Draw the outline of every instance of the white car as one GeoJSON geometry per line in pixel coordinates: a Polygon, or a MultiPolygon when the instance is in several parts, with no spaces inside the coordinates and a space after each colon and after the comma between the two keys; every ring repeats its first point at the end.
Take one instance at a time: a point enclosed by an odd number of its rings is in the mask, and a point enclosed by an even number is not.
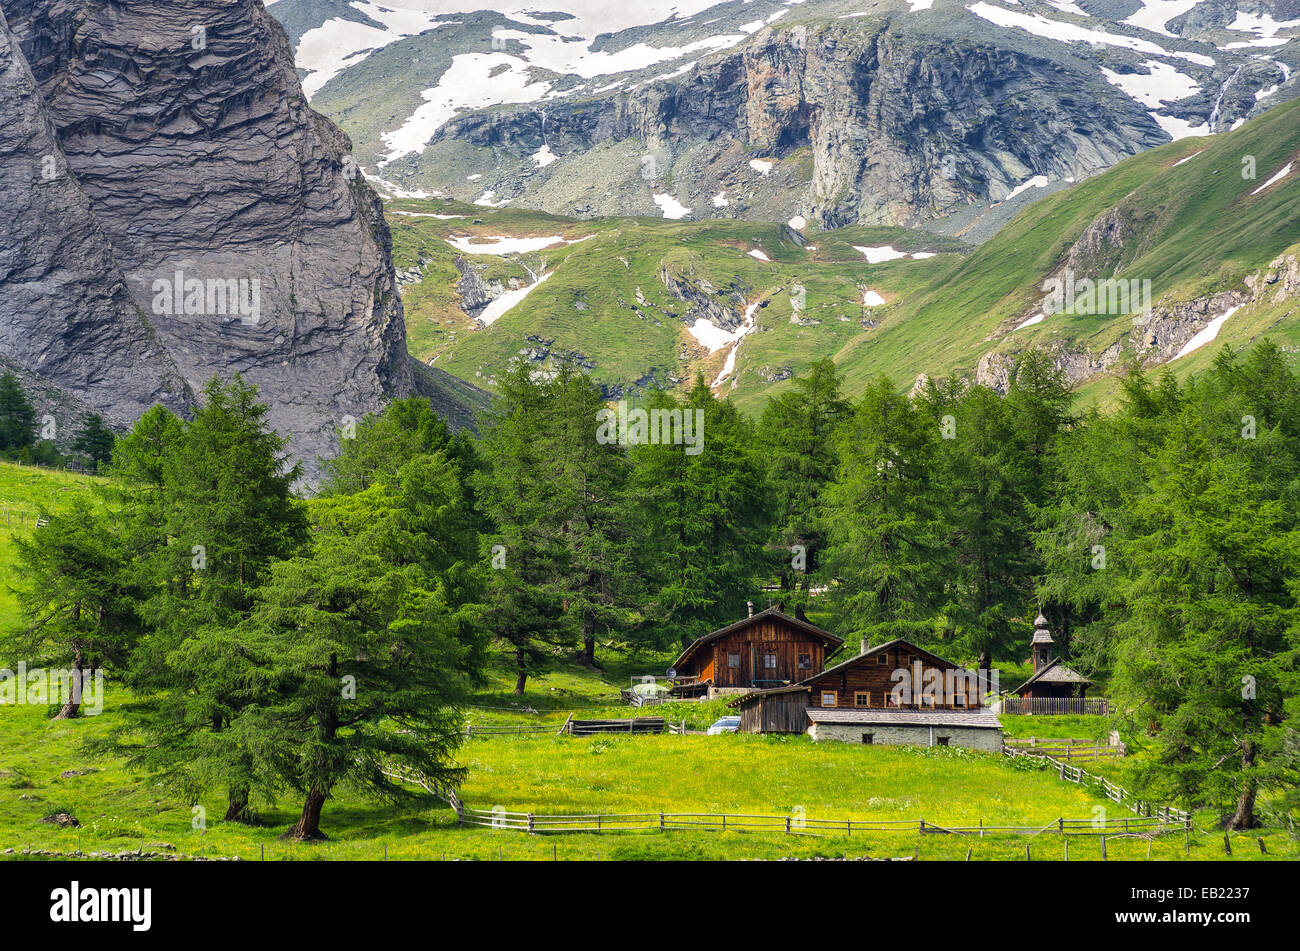
{"type": "Polygon", "coordinates": [[[712,724],[706,731],[706,735],[717,735],[725,733],[733,733],[737,732],[740,725],[740,716],[724,716],[712,724]]]}

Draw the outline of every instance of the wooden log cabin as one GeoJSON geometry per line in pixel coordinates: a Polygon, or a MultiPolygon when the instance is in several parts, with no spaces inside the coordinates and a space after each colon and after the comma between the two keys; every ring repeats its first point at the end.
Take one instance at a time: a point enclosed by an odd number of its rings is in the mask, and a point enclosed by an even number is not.
{"type": "Polygon", "coordinates": [[[983,705],[981,685],[969,671],[905,640],[897,639],[870,649],[788,687],[754,691],[727,704],[740,714],[742,732],[809,733],[815,740],[830,739],[871,744],[958,745],[990,751],[1001,750],[1002,734],[999,718],[983,705]]]}
{"type": "Polygon", "coordinates": [[[842,639],[802,619],[785,614],[777,605],[699,638],[683,651],[673,664],[676,684],[674,691],[679,696],[708,696],[788,685],[823,671],[827,656],[844,644],[842,639]]]}

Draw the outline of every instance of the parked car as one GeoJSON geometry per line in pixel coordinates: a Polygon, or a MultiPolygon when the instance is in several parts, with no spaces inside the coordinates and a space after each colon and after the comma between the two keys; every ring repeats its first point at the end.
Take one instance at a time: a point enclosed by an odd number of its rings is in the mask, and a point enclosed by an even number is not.
{"type": "Polygon", "coordinates": [[[725,733],[736,733],[740,725],[740,716],[724,716],[713,723],[706,731],[707,735],[717,735],[725,733]]]}

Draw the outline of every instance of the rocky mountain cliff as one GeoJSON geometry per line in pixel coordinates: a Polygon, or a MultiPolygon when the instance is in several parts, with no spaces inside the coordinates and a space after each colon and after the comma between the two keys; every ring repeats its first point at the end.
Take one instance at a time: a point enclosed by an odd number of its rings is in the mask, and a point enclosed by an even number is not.
{"type": "Polygon", "coordinates": [[[1300,92],[1300,16],[1296,0],[667,0],[628,5],[559,0],[545,12],[489,7],[491,0],[400,0],[322,4],[317,0],[276,0],[270,10],[289,24],[312,103],[354,135],[358,160],[391,197],[439,197],[589,218],[623,215],[789,221],[799,228],[879,223],[922,227],[984,241],[1025,205],[1157,144],[1227,130],[1300,92]]]}
{"type": "MultiPolygon", "coordinates": [[[[120,425],[130,422],[156,401],[180,409],[189,397],[186,384],[129,292],[121,268],[85,194],[71,174],[33,76],[0,14],[0,189],[6,209],[0,217],[0,354],[8,358],[6,369],[30,367],[65,391],[72,400],[95,405],[103,415],[120,425]]],[[[43,410],[52,404],[41,399],[43,410]]]]}
{"type": "Polygon", "coordinates": [[[330,454],[342,420],[376,410],[390,397],[415,391],[381,203],[351,163],[349,138],[306,104],[285,32],[258,0],[91,0],[0,0],[5,23],[0,51],[4,163],[0,167],[6,247],[19,249],[0,274],[0,352],[125,423],[156,399],[180,409],[210,377],[238,373],[259,386],[275,427],[292,438],[293,451],[312,472],[317,456],[330,454]]]}

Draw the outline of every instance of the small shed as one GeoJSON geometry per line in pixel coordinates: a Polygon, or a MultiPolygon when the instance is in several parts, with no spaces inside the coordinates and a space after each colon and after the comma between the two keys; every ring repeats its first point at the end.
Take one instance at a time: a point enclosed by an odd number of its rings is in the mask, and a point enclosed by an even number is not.
{"type": "Polygon", "coordinates": [[[804,733],[808,728],[807,710],[810,687],[796,684],[788,686],[753,692],[738,697],[727,703],[728,707],[737,711],[741,719],[739,731],[750,733],[778,733],[797,734],[804,733]]]}

